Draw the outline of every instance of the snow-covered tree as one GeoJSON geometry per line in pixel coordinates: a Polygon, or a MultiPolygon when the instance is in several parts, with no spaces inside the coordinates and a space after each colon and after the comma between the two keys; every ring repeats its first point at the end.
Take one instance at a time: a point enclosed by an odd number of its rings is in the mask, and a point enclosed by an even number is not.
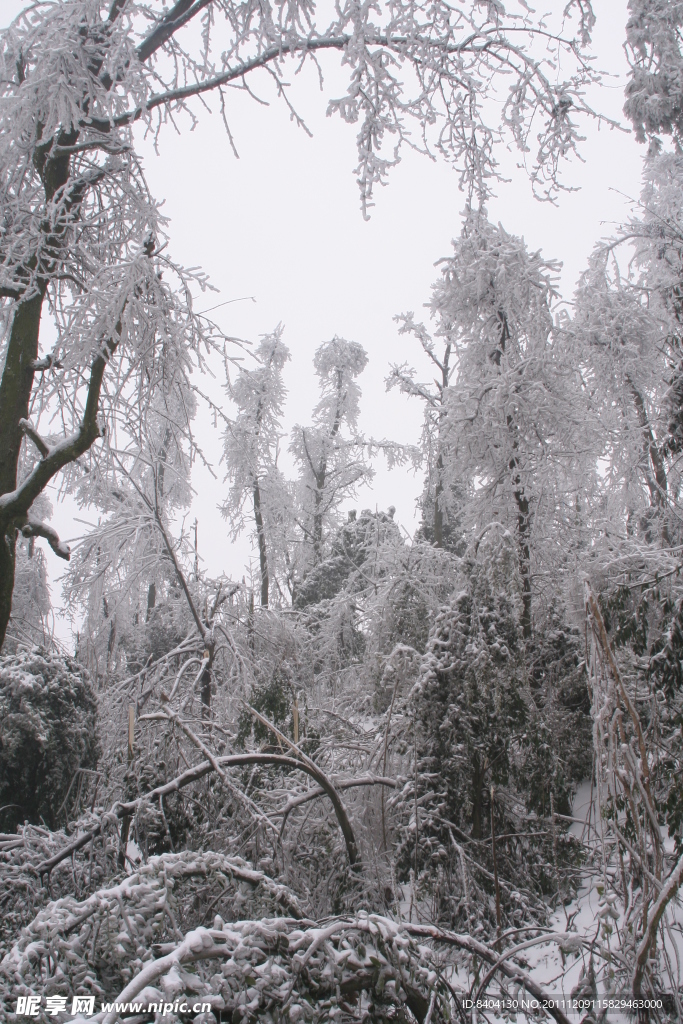
{"type": "Polygon", "coordinates": [[[287,504],[287,487],[277,466],[280,437],[280,424],[286,392],[281,372],[290,354],[282,339],[282,329],[278,328],[274,333],[263,338],[254,353],[259,365],[253,369],[242,368],[228,391],[237,408],[237,415],[227,426],[224,439],[224,455],[231,487],[228,497],[222,507],[223,514],[229,519],[234,537],[245,527],[247,503],[251,505],[259,553],[261,607],[268,607],[270,583],[286,532],[287,504]]]}
{"type": "Polygon", "coordinates": [[[666,512],[668,487],[666,458],[662,434],[662,400],[665,387],[666,361],[662,357],[662,348],[666,345],[662,323],[644,298],[642,289],[623,279],[608,250],[598,247],[581,279],[575,300],[575,311],[571,327],[590,399],[590,408],[600,431],[595,440],[594,453],[603,460],[603,471],[597,496],[603,495],[593,509],[593,529],[617,536],[619,531],[652,539],[668,533],[666,512]]]}
{"type": "Polygon", "coordinates": [[[661,146],[660,135],[668,135],[678,144],[683,136],[683,55],[681,51],[681,28],[683,24],[683,12],[678,4],[669,0],[630,0],[625,47],[631,69],[630,79],[625,89],[626,99],[624,111],[634,126],[638,142],[649,140],[652,151],[657,152],[661,146]]]}
{"type": "Polygon", "coordinates": [[[113,466],[104,473],[95,465],[84,482],[79,483],[75,494],[88,511],[98,510],[98,524],[90,529],[77,549],[66,576],[65,590],[73,620],[85,613],[79,640],[80,653],[95,675],[106,676],[112,671],[118,659],[130,668],[169,641],[178,642],[187,613],[177,575],[159,527],[159,519],[166,523],[189,504],[191,462],[198,451],[192,435],[192,420],[197,404],[183,377],[155,394],[146,413],[144,425],[135,433],[129,428],[128,445],[115,453],[113,466]]]}
{"type": "Polygon", "coordinates": [[[97,764],[99,745],[96,731],[97,705],[87,672],[71,658],[35,649],[0,658],[0,805],[2,809],[2,827],[6,829],[22,822],[45,823],[54,829],[75,775],[80,770],[94,769],[97,764]]]}
{"type": "MultiPolygon", "coordinates": [[[[557,294],[554,281],[557,265],[529,252],[523,240],[490,223],[484,210],[469,210],[452,256],[443,260],[442,278],[435,284],[430,307],[436,322],[436,337],[443,338],[444,354],[437,359],[435,345],[425,328],[406,319],[403,329],[414,329],[429,357],[441,367],[442,375],[434,392],[419,387],[405,370],[394,371],[403,391],[425,397],[430,421],[426,435],[437,456],[430,459],[438,476],[434,489],[435,527],[448,514],[471,541],[493,524],[511,528],[517,537],[522,595],[522,628],[525,639],[531,636],[532,566],[532,537],[539,519],[538,533],[549,547],[556,547],[559,538],[556,530],[572,513],[577,488],[577,431],[586,427],[580,378],[570,353],[563,351],[562,337],[554,332],[551,305],[557,294]]],[[[586,462],[581,467],[581,488],[586,486],[586,462]]]]}
{"type": "Polygon", "coordinates": [[[367,364],[367,355],[360,344],[336,337],[321,345],[315,353],[314,365],[320,384],[321,397],[313,412],[313,421],[310,427],[297,426],[293,429],[290,449],[299,469],[297,513],[297,522],[302,534],[302,550],[299,557],[301,569],[320,563],[330,531],[337,525],[340,508],[345,500],[354,496],[358,485],[372,478],[372,469],[367,460],[367,442],[356,433],[359,411],[360,387],[355,381],[367,364]]]}
{"type": "Polygon", "coordinates": [[[453,160],[467,189],[484,193],[496,171],[493,141],[499,124],[489,122],[487,98],[500,83],[509,87],[499,127],[526,153],[530,123],[539,126],[539,150],[530,176],[540,193],[556,191],[559,161],[578,147],[577,115],[590,114],[581,87],[596,77],[583,57],[594,18],[589,3],[569,4],[567,18],[576,15],[575,34],[565,18],[554,32],[528,17],[508,16],[499,4],[474,4],[461,9],[410,2],[381,9],[352,4],[327,12],[309,4],[245,6],[226,0],[180,0],[166,9],[141,0],[70,0],[30,4],[1,36],[0,183],[3,224],[0,266],[3,368],[0,397],[0,641],[10,616],[17,532],[46,538],[62,558],[69,554],[51,527],[30,512],[36,498],[56,475],[65,471],[67,487],[81,474],[77,461],[109,467],[130,422],[138,429],[158,385],[186,374],[208,339],[206,325],[191,314],[190,286],[206,283],[174,266],[165,251],[164,222],[147,186],[134,146],[132,125],[139,120],[153,132],[189,113],[191,98],[213,92],[225,115],[225,87],[249,88],[248,77],[273,77],[280,95],[286,98],[285,65],[318,60],[325,51],[338,51],[350,72],[349,89],[329,107],[347,123],[359,122],[357,171],[364,210],[404,144],[416,145],[406,124],[415,121],[425,149],[435,148],[453,160]],[[559,54],[572,65],[567,81],[558,81],[554,68],[559,54]],[[22,459],[28,443],[41,457],[28,470],[22,459]],[[54,435],[42,436],[56,410],[59,428],[54,435]]]}
{"type": "Polygon", "coordinates": [[[397,386],[402,393],[420,399],[424,404],[424,420],[421,444],[422,454],[427,466],[425,489],[422,499],[422,529],[425,537],[439,547],[446,545],[457,549],[460,538],[458,532],[458,508],[462,500],[462,494],[458,495],[456,486],[451,481],[445,489],[446,430],[448,389],[456,369],[456,362],[451,339],[444,337],[440,348],[421,323],[415,323],[414,314],[410,313],[397,318],[401,324],[400,333],[413,333],[430,362],[430,372],[434,366],[436,375],[431,382],[416,380],[416,370],[405,364],[393,365],[386,382],[388,391],[397,386]]]}
{"type": "Polygon", "coordinates": [[[408,721],[404,727],[404,743],[414,745],[406,786],[397,801],[407,825],[399,835],[398,863],[404,878],[411,870],[427,902],[431,896],[437,917],[467,928],[518,923],[528,915],[544,914],[543,903],[568,894],[579,880],[570,865],[579,857],[579,845],[563,839],[560,855],[563,880],[560,884],[546,822],[557,812],[568,814],[574,787],[590,769],[590,727],[579,636],[564,626],[563,616],[551,615],[534,637],[532,658],[519,625],[522,587],[511,588],[517,555],[514,538],[508,533],[483,539],[475,560],[465,560],[451,597],[434,618],[416,683],[410,695],[408,721]]]}

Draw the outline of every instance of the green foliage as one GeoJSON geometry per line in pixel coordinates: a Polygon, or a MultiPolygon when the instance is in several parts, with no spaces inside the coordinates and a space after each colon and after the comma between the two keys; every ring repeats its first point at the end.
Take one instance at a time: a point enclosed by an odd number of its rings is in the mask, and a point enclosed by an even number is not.
{"type": "Polygon", "coordinates": [[[677,854],[683,853],[683,744],[681,739],[683,732],[683,597],[674,603],[670,601],[665,604],[662,625],[651,647],[647,671],[649,688],[653,698],[652,702],[651,723],[658,731],[663,741],[660,745],[660,753],[655,770],[655,783],[659,805],[664,809],[669,835],[675,839],[677,854]]]}
{"type": "Polygon", "coordinates": [[[51,829],[57,824],[58,813],[76,771],[80,768],[96,768],[100,748],[96,732],[97,711],[96,700],[86,671],[72,659],[38,649],[0,658],[0,805],[2,809],[2,827],[6,830],[24,821],[47,824],[51,829]]]}
{"type": "Polygon", "coordinates": [[[592,720],[583,653],[583,639],[576,628],[568,624],[566,613],[558,602],[553,602],[542,620],[537,623],[533,639],[526,647],[525,656],[529,680],[530,698],[527,708],[528,723],[525,731],[521,772],[517,785],[527,793],[527,806],[546,818],[550,812],[550,796],[552,792],[556,812],[570,815],[573,790],[577,782],[590,776],[592,753],[592,720]]]}
{"type": "Polygon", "coordinates": [[[464,587],[438,615],[433,626],[413,700],[416,723],[417,789],[409,782],[402,798],[408,822],[399,841],[398,862],[403,877],[413,870],[434,899],[436,915],[458,926],[467,926],[466,897],[457,845],[462,843],[485,873],[476,879],[483,891],[475,909],[483,927],[491,927],[494,920],[490,899],[493,864],[491,836],[492,792],[498,864],[501,877],[513,883],[500,891],[509,925],[522,920],[534,895],[568,894],[573,886],[565,871],[560,882],[553,859],[564,867],[577,858],[573,843],[559,826],[560,844],[550,822],[552,792],[556,811],[568,814],[573,785],[590,770],[590,716],[576,632],[562,626],[559,611],[549,616],[530,645],[522,644],[516,605],[503,581],[514,579],[514,552],[505,540],[494,549],[480,549],[478,562],[469,565],[464,587]]]}
{"type": "MultiPolygon", "coordinates": [[[[294,696],[290,674],[284,664],[275,666],[271,677],[255,686],[250,696],[250,704],[282,731],[293,737],[292,711],[294,696]]],[[[245,710],[240,715],[238,723],[237,744],[244,748],[247,738],[252,735],[256,744],[277,745],[277,741],[272,732],[249,712],[245,710]]]]}
{"type": "Polygon", "coordinates": [[[393,521],[393,507],[386,513],[374,513],[365,508],[358,519],[355,511],[350,512],[347,523],[337,531],[331,542],[328,555],[318,564],[312,567],[294,590],[293,607],[303,609],[310,605],[333,599],[351,582],[351,591],[363,585],[363,580],[359,573],[387,543],[401,544],[400,533],[397,525],[393,521]]]}
{"type": "MultiPolygon", "coordinates": [[[[607,631],[611,634],[611,642],[616,648],[628,646],[638,655],[644,654],[647,650],[650,627],[649,614],[652,609],[652,593],[646,592],[639,594],[627,586],[618,586],[606,594],[599,595],[598,601],[607,631]]],[[[657,615],[657,600],[653,611],[657,615]]]]}

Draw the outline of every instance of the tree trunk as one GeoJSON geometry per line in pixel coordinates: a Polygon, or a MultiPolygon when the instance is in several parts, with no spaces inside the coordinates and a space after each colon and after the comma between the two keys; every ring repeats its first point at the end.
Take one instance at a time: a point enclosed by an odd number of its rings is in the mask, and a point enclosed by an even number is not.
{"type": "Polygon", "coordinates": [[[322,558],[323,516],[322,503],[323,505],[323,491],[325,486],[326,474],[326,464],[324,461],[322,467],[316,476],[315,506],[313,520],[313,543],[314,565],[318,565],[322,558]]]}
{"type": "Polygon", "coordinates": [[[156,601],[156,585],[154,581],[149,584],[147,599],[147,604],[146,621],[149,622],[151,616],[152,616],[156,601]]]}
{"type": "Polygon", "coordinates": [[[267,556],[267,551],[263,519],[261,508],[261,502],[260,487],[257,480],[253,488],[253,496],[254,514],[257,532],[260,563],[261,583],[261,607],[267,608],[269,600],[269,574],[267,556]]]}
{"type": "MultiPolygon", "coordinates": [[[[518,446],[516,433],[517,429],[512,414],[507,415],[507,426],[513,437],[513,454],[509,462],[509,468],[512,472],[513,494],[518,512],[518,542],[520,574],[522,585],[522,610],[521,623],[524,640],[531,639],[532,627],[531,607],[532,601],[530,559],[530,526],[529,503],[524,491],[520,470],[520,465],[516,453],[518,446]]],[[[503,310],[498,310],[498,317],[500,324],[500,346],[492,356],[492,361],[500,367],[506,344],[511,336],[506,314],[503,310]]]]}
{"type": "MultiPolygon", "coordinates": [[[[524,640],[530,639],[532,634],[532,618],[531,614],[532,598],[530,562],[530,525],[529,502],[526,496],[521,476],[519,461],[514,453],[509,462],[509,468],[512,474],[513,494],[518,512],[518,543],[520,575],[522,584],[522,610],[521,623],[524,640]]],[[[513,434],[513,454],[518,448],[517,440],[515,434],[516,429],[512,416],[508,414],[507,421],[508,428],[513,434]]]]}
{"type": "Polygon", "coordinates": [[[211,671],[207,665],[201,677],[201,703],[206,710],[210,715],[211,701],[211,671]]]}
{"type": "Polygon", "coordinates": [[[445,397],[449,384],[450,371],[449,366],[451,347],[450,342],[445,348],[443,362],[434,361],[441,370],[441,383],[437,382],[439,397],[438,437],[439,451],[436,463],[437,475],[435,491],[434,518],[433,522],[434,538],[434,545],[439,548],[443,547],[444,537],[443,530],[444,520],[442,496],[444,488],[443,483],[444,462],[443,453],[443,448],[446,419],[445,397]]]}
{"type": "MultiPolygon", "coordinates": [[[[44,285],[38,293],[18,305],[14,315],[0,387],[0,496],[14,491],[17,485],[17,473],[23,435],[19,422],[28,417],[35,370],[34,363],[38,355],[40,319],[45,290],[44,285]]],[[[14,519],[2,522],[0,561],[0,649],[4,641],[11,612],[15,573],[16,545],[16,525],[14,519]]]]}
{"type": "MultiPolygon", "coordinates": [[[[46,295],[49,275],[56,272],[58,252],[65,242],[68,222],[82,198],[85,188],[84,184],[65,201],[63,214],[55,222],[49,217],[42,223],[44,251],[51,254],[48,266],[34,253],[27,261],[27,289],[17,302],[0,383],[0,497],[9,494],[17,488],[17,473],[23,433],[18,421],[28,418],[39,346],[39,333],[43,301],[46,295]],[[32,283],[29,275],[36,273],[32,283]]],[[[4,642],[11,612],[16,560],[16,522],[13,516],[0,519],[0,650],[4,642]]],[[[45,193],[46,206],[52,202],[57,192],[66,186],[70,178],[71,160],[68,152],[50,156],[52,139],[34,148],[33,162],[41,178],[45,193]]],[[[75,144],[79,133],[75,129],[69,133],[60,132],[58,142],[66,149],[75,144]]]]}
{"type": "Polygon", "coordinates": [[[475,756],[472,761],[473,768],[471,777],[472,781],[471,797],[472,801],[472,838],[479,841],[482,837],[483,799],[482,801],[483,779],[483,774],[480,769],[479,759],[475,756]]]}
{"type": "MultiPolygon", "coordinates": [[[[518,511],[518,540],[520,573],[522,585],[522,614],[521,619],[522,633],[525,640],[531,639],[532,627],[531,609],[532,601],[529,536],[530,530],[529,505],[528,499],[526,498],[519,473],[513,478],[517,489],[513,492],[518,511]]],[[[515,465],[516,460],[512,460],[515,465]]]]}
{"type": "MultiPolygon", "coordinates": [[[[654,437],[643,395],[636,387],[631,378],[626,377],[632,395],[643,437],[643,444],[641,465],[650,496],[651,507],[659,509],[664,512],[667,506],[667,489],[668,485],[666,469],[662,455],[654,437]]],[[[662,541],[665,545],[669,543],[668,526],[665,520],[662,525],[661,536],[662,541]]],[[[646,523],[646,532],[648,541],[651,539],[649,535],[649,528],[646,523]]]]}
{"type": "Polygon", "coordinates": [[[437,478],[435,491],[434,514],[433,526],[434,536],[434,547],[443,548],[443,511],[441,498],[443,491],[443,484],[442,480],[443,468],[443,456],[440,451],[437,461],[437,478]]]}

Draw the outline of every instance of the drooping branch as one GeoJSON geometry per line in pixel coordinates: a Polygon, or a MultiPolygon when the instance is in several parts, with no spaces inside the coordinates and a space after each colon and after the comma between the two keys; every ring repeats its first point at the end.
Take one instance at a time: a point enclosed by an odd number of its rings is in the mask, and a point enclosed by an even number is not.
{"type": "MultiPolygon", "coordinates": [[[[36,869],[40,877],[49,873],[61,862],[89,843],[101,833],[105,818],[112,816],[117,819],[133,816],[145,802],[154,803],[160,798],[175,793],[215,771],[214,764],[207,760],[199,763],[175,778],[134,800],[115,804],[111,811],[95,826],[82,833],[55,855],[37,865],[36,869]]],[[[284,755],[256,752],[226,755],[214,760],[221,769],[241,767],[247,765],[270,765],[304,772],[313,778],[324,790],[331,800],[345,840],[350,864],[354,866],[358,861],[358,854],[352,830],[342,803],[334,787],[325,774],[313,763],[284,755]]]]}
{"type": "MultiPolygon", "coordinates": [[[[249,934],[244,934],[245,923],[226,924],[221,928],[200,928],[186,934],[178,944],[165,943],[158,947],[156,959],[148,961],[118,996],[117,1003],[134,1000],[149,986],[153,986],[174,968],[206,959],[230,959],[241,942],[272,950],[279,934],[287,937],[288,956],[295,955],[298,970],[292,972],[291,981],[283,987],[278,973],[278,990],[270,989],[268,997],[286,1007],[299,984],[312,977],[317,1000],[325,999],[329,982],[324,980],[329,949],[354,933],[363,937],[363,953],[354,943],[347,946],[358,951],[339,962],[340,976],[333,972],[337,995],[354,1002],[354,994],[373,989],[379,957],[384,979],[394,978],[395,990],[402,990],[409,1009],[418,1022],[447,1019],[441,1008],[431,1018],[430,1011],[436,1009],[436,988],[444,989],[444,981],[439,972],[423,970],[432,963],[428,949],[413,946],[408,939],[420,939],[452,946],[495,967],[502,974],[521,985],[560,1024],[570,1023],[553,998],[521,968],[499,957],[495,951],[470,936],[442,930],[435,927],[395,921],[376,915],[360,913],[349,918],[336,918],[322,928],[315,922],[291,922],[265,919],[257,923],[249,922],[249,934]],[[419,958],[422,970],[409,967],[414,957],[419,958]],[[373,947],[379,938],[384,953],[375,952],[373,947]],[[390,956],[389,948],[403,951],[403,956],[390,956]]],[[[117,1013],[114,1009],[104,1017],[103,1024],[113,1024],[117,1013]]],[[[454,997],[458,998],[450,986],[446,986],[454,997]]],[[[562,938],[576,939],[573,934],[562,938]]]]}
{"type": "MultiPolygon", "coordinates": [[[[519,983],[537,1000],[547,1007],[547,1012],[560,1024],[570,1024],[569,1020],[557,1005],[557,1000],[550,999],[541,987],[524,971],[501,957],[497,952],[470,936],[443,930],[433,926],[408,923],[403,922],[401,926],[410,936],[426,938],[462,949],[478,957],[486,963],[495,964],[497,969],[507,977],[519,983]]],[[[571,935],[570,939],[574,940],[577,936],[571,935]]]]}
{"type": "MultiPolygon", "coordinates": [[[[273,833],[277,835],[276,827],[247,794],[243,793],[239,788],[233,785],[216,758],[207,746],[180,717],[168,708],[162,712],[141,716],[140,720],[165,720],[174,723],[200,751],[207,759],[224,784],[240,802],[244,803],[252,814],[270,828],[273,833]]],[[[202,675],[203,669],[198,675],[202,675]]]]}
{"type": "MultiPolygon", "coordinates": [[[[326,791],[319,785],[299,795],[289,798],[285,806],[276,812],[276,816],[282,815],[282,822],[280,828],[280,839],[282,839],[289,814],[295,808],[325,795],[326,791]]],[[[382,787],[397,788],[400,784],[395,780],[383,777],[368,776],[356,779],[340,781],[335,780],[334,785],[337,790],[345,790],[353,788],[378,785],[382,787]]]]}
{"type": "MultiPolygon", "coordinates": [[[[341,790],[378,785],[396,789],[400,784],[394,779],[380,776],[365,776],[348,780],[334,780],[335,789],[341,790]]],[[[277,815],[286,816],[295,808],[326,794],[325,790],[321,787],[315,787],[301,794],[289,798],[285,806],[278,811],[277,815]]]]}
{"type": "Polygon", "coordinates": [[[287,737],[271,722],[246,702],[242,702],[247,710],[254,716],[282,742],[293,751],[302,769],[315,779],[331,800],[346,844],[350,864],[353,868],[358,863],[358,854],[354,834],[345,808],[333,784],[317,765],[295,744],[287,737]]]}
{"type": "Polygon", "coordinates": [[[625,687],[611,648],[600,609],[590,587],[589,583],[585,580],[585,594],[586,604],[595,623],[599,640],[603,655],[608,664],[615,683],[631,719],[638,742],[641,764],[648,801],[652,806],[652,797],[650,792],[649,773],[649,761],[646,743],[639,717],[635,707],[625,687]]]}

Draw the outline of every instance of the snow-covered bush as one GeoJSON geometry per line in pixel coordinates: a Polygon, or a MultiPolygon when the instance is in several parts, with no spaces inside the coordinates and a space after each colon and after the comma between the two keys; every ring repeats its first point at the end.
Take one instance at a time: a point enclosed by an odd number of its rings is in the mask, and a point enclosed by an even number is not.
{"type": "Polygon", "coordinates": [[[543,911],[542,896],[548,903],[572,890],[572,878],[558,879],[558,854],[564,867],[578,856],[578,845],[561,839],[553,811],[568,812],[572,786],[583,776],[590,719],[587,699],[579,709],[579,721],[563,721],[563,687],[580,693],[575,651],[566,652],[567,637],[548,627],[548,636],[535,636],[533,644],[523,644],[518,614],[519,584],[515,587],[516,554],[513,539],[506,535],[500,542],[481,544],[476,560],[461,577],[462,588],[436,616],[413,695],[415,763],[399,801],[405,823],[400,833],[398,864],[403,878],[412,873],[431,902],[437,918],[458,925],[492,927],[497,918],[496,903],[502,906],[503,919],[513,926],[543,911]]]}
{"type": "Polygon", "coordinates": [[[99,750],[96,728],[97,715],[96,698],[86,671],[72,659],[51,652],[37,649],[0,658],[0,802],[3,828],[7,830],[24,821],[55,827],[63,801],[78,768],[96,768],[99,750]]]}

